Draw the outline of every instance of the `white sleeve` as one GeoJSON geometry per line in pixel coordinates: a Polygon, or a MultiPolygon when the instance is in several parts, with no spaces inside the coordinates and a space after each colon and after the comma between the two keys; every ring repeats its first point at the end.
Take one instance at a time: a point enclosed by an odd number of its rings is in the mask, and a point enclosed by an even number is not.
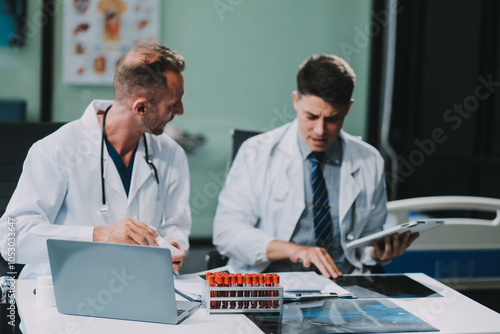
{"type": "MultiPolygon", "coordinates": [[[[370,216],[371,218],[362,234],[359,236],[361,238],[383,230],[383,225],[385,224],[387,216],[387,196],[386,191],[383,160],[379,157],[378,168],[379,173],[378,173],[374,192],[372,196],[372,208],[370,216]]],[[[365,265],[372,266],[378,263],[388,263],[386,262],[378,262],[372,258],[370,254],[372,246],[368,246],[363,248],[361,252],[360,261],[365,265]]]]}
{"type": "Polygon", "coordinates": [[[213,236],[213,242],[220,253],[249,265],[261,265],[267,262],[267,246],[275,238],[257,227],[261,216],[259,210],[259,199],[263,195],[257,184],[256,173],[264,173],[255,162],[257,158],[255,150],[249,148],[248,141],[241,146],[228,174],[225,185],[219,196],[219,201],[214,221],[213,236]]]}
{"type": "Polygon", "coordinates": [[[169,168],[167,180],[166,191],[162,192],[163,196],[162,201],[164,221],[158,229],[158,233],[164,237],[173,237],[183,247],[187,250],[189,249],[189,236],[191,231],[192,221],[189,203],[190,191],[190,180],[188,162],[184,151],[179,149],[172,159],[170,160],[172,164],[169,168]]]}
{"type": "Polygon", "coordinates": [[[8,254],[8,236],[7,231],[9,226],[15,226],[15,262],[20,263],[35,263],[48,262],[46,240],[50,238],[59,239],[92,241],[93,235],[93,226],[62,226],[53,224],[66,196],[68,185],[68,175],[65,167],[55,162],[40,149],[40,145],[35,144],[29,151],[23,166],[23,170],[17,186],[4,214],[0,220],[0,242],[2,255],[5,259],[8,254]]]}

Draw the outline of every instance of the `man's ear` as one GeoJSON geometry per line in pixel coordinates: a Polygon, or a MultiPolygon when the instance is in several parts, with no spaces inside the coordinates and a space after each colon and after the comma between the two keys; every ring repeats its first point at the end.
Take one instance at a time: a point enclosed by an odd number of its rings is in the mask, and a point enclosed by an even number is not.
{"type": "Polygon", "coordinates": [[[298,105],[300,97],[298,92],[297,91],[293,91],[292,94],[293,100],[293,104],[296,111],[298,112],[298,105]]]}
{"type": "Polygon", "coordinates": [[[147,100],[143,98],[137,98],[133,103],[133,110],[136,115],[140,116],[144,116],[147,110],[147,100]]]}
{"type": "Polygon", "coordinates": [[[347,116],[347,115],[349,112],[354,101],[355,100],[351,99],[347,107],[344,117],[347,116]]]}

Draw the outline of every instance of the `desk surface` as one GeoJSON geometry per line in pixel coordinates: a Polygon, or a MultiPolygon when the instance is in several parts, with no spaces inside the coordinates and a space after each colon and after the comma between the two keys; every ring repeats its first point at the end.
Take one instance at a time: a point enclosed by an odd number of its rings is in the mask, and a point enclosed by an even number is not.
{"type": "MultiPolygon", "coordinates": [[[[17,284],[17,296],[19,311],[27,334],[68,333],[94,334],[105,333],[137,333],[141,331],[145,333],[192,333],[196,332],[211,333],[263,333],[260,329],[244,315],[208,315],[205,309],[200,308],[194,314],[179,325],[169,325],[141,322],[64,315],[59,313],[56,308],[38,308],[35,304],[35,297],[32,292],[35,285],[35,280],[19,280],[17,284]]],[[[389,299],[395,304],[401,307],[437,328],[444,334],[473,333],[500,333],[500,314],[489,309],[424,274],[407,274],[412,278],[439,293],[443,297],[407,298],[395,298],[389,299]]]]}

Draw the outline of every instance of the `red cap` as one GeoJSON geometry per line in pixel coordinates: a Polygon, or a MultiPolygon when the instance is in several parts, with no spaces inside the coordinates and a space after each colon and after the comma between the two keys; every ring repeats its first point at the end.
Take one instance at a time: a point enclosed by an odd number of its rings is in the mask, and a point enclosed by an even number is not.
{"type": "Polygon", "coordinates": [[[264,285],[265,283],[265,279],[264,274],[260,273],[262,274],[258,274],[258,278],[259,282],[260,285],[264,285]]]}
{"type": "Polygon", "coordinates": [[[259,283],[258,276],[257,274],[252,274],[252,281],[253,285],[257,285],[259,283]]]}
{"type": "Polygon", "coordinates": [[[224,283],[225,285],[229,285],[231,281],[229,275],[226,275],[224,278],[224,283]]]}
{"type": "Polygon", "coordinates": [[[230,276],[232,286],[233,285],[237,283],[237,281],[236,274],[231,274],[230,276]]]}
{"type": "Polygon", "coordinates": [[[265,277],[266,281],[266,285],[272,285],[273,283],[273,279],[272,274],[266,274],[265,277]]]}
{"type": "Polygon", "coordinates": [[[210,286],[214,286],[215,282],[215,276],[213,275],[209,275],[207,279],[208,281],[208,283],[210,286]]]}
{"type": "Polygon", "coordinates": [[[238,285],[242,285],[244,281],[244,279],[242,275],[241,274],[237,274],[236,279],[237,277],[237,283],[238,285]]]}
{"type": "Polygon", "coordinates": [[[245,284],[247,285],[251,285],[252,283],[252,275],[250,274],[245,274],[245,284]]]}
{"type": "Polygon", "coordinates": [[[274,274],[272,275],[273,277],[273,283],[276,285],[278,285],[280,281],[280,278],[278,274],[274,274]]]}

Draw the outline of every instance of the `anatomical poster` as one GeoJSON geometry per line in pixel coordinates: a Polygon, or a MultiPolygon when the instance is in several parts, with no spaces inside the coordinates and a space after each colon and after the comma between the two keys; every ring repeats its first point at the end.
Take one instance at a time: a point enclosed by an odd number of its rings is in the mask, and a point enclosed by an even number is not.
{"type": "Polygon", "coordinates": [[[111,85],[117,64],[132,45],[142,41],[160,41],[160,0],[65,0],[64,4],[63,55],[63,82],[67,84],[104,85],[111,85]]]}

